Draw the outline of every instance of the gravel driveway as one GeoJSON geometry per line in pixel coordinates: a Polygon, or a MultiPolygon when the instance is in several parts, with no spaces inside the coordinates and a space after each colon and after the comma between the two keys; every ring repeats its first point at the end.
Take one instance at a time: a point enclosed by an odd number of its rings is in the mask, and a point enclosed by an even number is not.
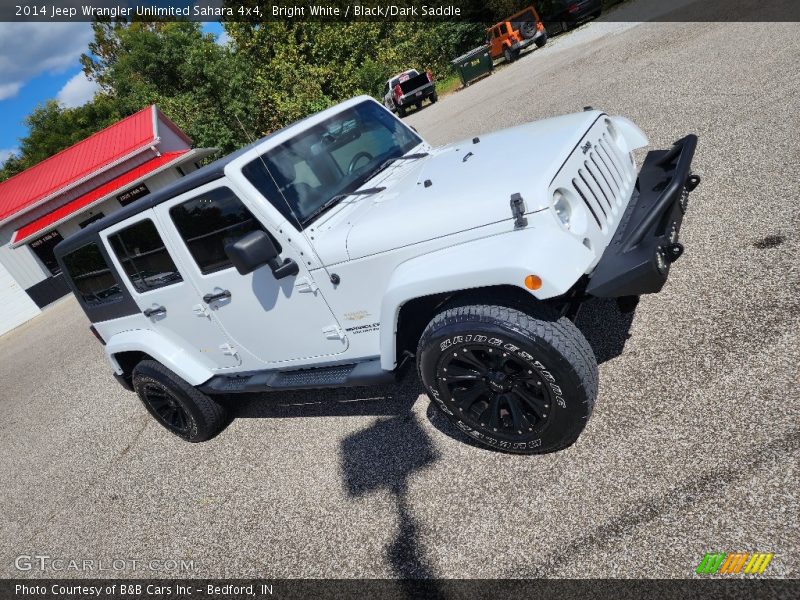
{"type": "MultiPolygon", "coordinates": [[[[18,576],[13,559],[22,553],[110,561],[115,558],[193,560],[189,575],[250,577],[688,577],[709,551],[763,551],[777,554],[765,575],[799,577],[800,360],[799,225],[800,38],[795,24],[609,24],[595,21],[407,119],[433,143],[446,143],[496,129],[592,106],[629,117],[646,130],[654,147],[664,147],[690,131],[701,137],[694,167],[702,176],[681,235],[687,249],[661,295],[643,298],[634,316],[622,316],[609,302],[590,303],[578,319],[600,361],[601,391],[594,414],[577,445],[557,454],[530,457],[505,456],[470,445],[431,408],[414,377],[406,377],[397,388],[286,394],[240,401],[232,424],[210,443],[188,446],[158,427],[135,398],[117,385],[74,299],[65,299],[0,341],[0,577],[18,576]]],[[[175,576],[176,571],[124,569],[99,576],[175,576]]],[[[80,576],[80,572],[28,572],[27,576],[80,576]]]]}

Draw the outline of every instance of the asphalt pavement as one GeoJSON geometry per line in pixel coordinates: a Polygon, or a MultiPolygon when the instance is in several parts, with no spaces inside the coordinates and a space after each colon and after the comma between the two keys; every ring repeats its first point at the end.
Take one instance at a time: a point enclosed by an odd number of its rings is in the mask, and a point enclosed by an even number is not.
{"type": "Polygon", "coordinates": [[[54,304],[40,316],[0,339],[0,577],[30,576],[369,577],[690,577],[706,551],[775,552],[765,576],[800,577],[800,472],[800,311],[799,216],[800,44],[796,24],[742,23],[592,23],[527,54],[511,66],[408,117],[407,121],[435,145],[591,106],[630,118],[646,131],[654,148],[665,147],[691,131],[701,138],[693,167],[704,179],[694,194],[681,236],[687,250],[661,294],[643,298],[635,314],[624,316],[606,301],[588,304],[578,320],[600,360],[600,395],[592,418],[576,445],[560,453],[528,457],[502,455],[470,444],[432,407],[413,376],[390,388],[301,393],[246,398],[236,405],[234,421],[215,439],[197,446],[183,443],[156,424],[133,395],[118,387],[84,316],[72,297],[54,304]],[[36,554],[67,559],[128,560],[126,568],[102,571],[17,571],[15,557],[36,554]],[[186,573],[160,563],[153,569],[129,561],[187,560],[186,573]]]}

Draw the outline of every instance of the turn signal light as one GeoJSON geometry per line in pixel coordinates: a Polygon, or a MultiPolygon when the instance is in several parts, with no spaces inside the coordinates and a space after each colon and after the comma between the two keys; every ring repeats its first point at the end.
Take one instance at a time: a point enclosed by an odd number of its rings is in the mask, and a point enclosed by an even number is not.
{"type": "Polygon", "coordinates": [[[542,281],[540,277],[536,275],[531,274],[525,278],[524,283],[526,288],[533,291],[538,290],[542,287],[542,281]]]}

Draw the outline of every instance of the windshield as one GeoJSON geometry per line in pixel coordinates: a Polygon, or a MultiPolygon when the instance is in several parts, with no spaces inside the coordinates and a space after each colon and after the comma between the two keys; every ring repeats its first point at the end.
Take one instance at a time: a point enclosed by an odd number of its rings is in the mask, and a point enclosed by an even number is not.
{"type": "Polygon", "coordinates": [[[375,102],[364,101],[299,134],[286,142],[270,150],[244,167],[243,174],[286,218],[303,228],[326,209],[341,201],[341,195],[357,190],[387,165],[387,161],[404,155],[422,141],[416,134],[375,102]]]}

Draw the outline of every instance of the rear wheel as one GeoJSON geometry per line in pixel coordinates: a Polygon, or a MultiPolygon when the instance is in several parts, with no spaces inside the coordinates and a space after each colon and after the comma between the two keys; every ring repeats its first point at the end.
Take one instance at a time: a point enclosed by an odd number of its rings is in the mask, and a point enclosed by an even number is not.
{"type": "Polygon", "coordinates": [[[132,380],[134,389],[150,414],[164,427],[174,434],[189,442],[199,442],[207,440],[223,428],[226,420],[226,411],[218,402],[187,383],[163,365],[155,361],[145,359],[134,368],[132,380]]]}
{"type": "Polygon", "coordinates": [[[438,99],[438,94],[434,92],[430,98],[430,102],[432,103],[436,103],[438,99]]]}
{"type": "Polygon", "coordinates": [[[530,454],[551,452],[568,447],[578,438],[592,411],[598,388],[597,362],[587,341],[571,321],[559,317],[543,307],[521,310],[495,305],[468,305],[446,310],[435,317],[423,332],[417,352],[418,371],[431,399],[458,428],[484,446],[509,453],[530,454]]]}
{"type": "Polygon", "coordinates": [[[506,62],[509,63],[513,62],[515,58],[515,54],[514,53],[509,46],[504,49],[504,57],[506,62]]]}
{"type": "Polygon", "coordinates": [[[406,110],[405,108],[401,106],[397,106],[397,113],[400,118],[404,118],[406,115],[406,110]]]}
{"type": "Polygon", "coordinates": [[[546,43],[548,39],[547,33],[545,31],[542,36],[535,41],[537,48],[539,48],[543,47],[546,43]]]}

